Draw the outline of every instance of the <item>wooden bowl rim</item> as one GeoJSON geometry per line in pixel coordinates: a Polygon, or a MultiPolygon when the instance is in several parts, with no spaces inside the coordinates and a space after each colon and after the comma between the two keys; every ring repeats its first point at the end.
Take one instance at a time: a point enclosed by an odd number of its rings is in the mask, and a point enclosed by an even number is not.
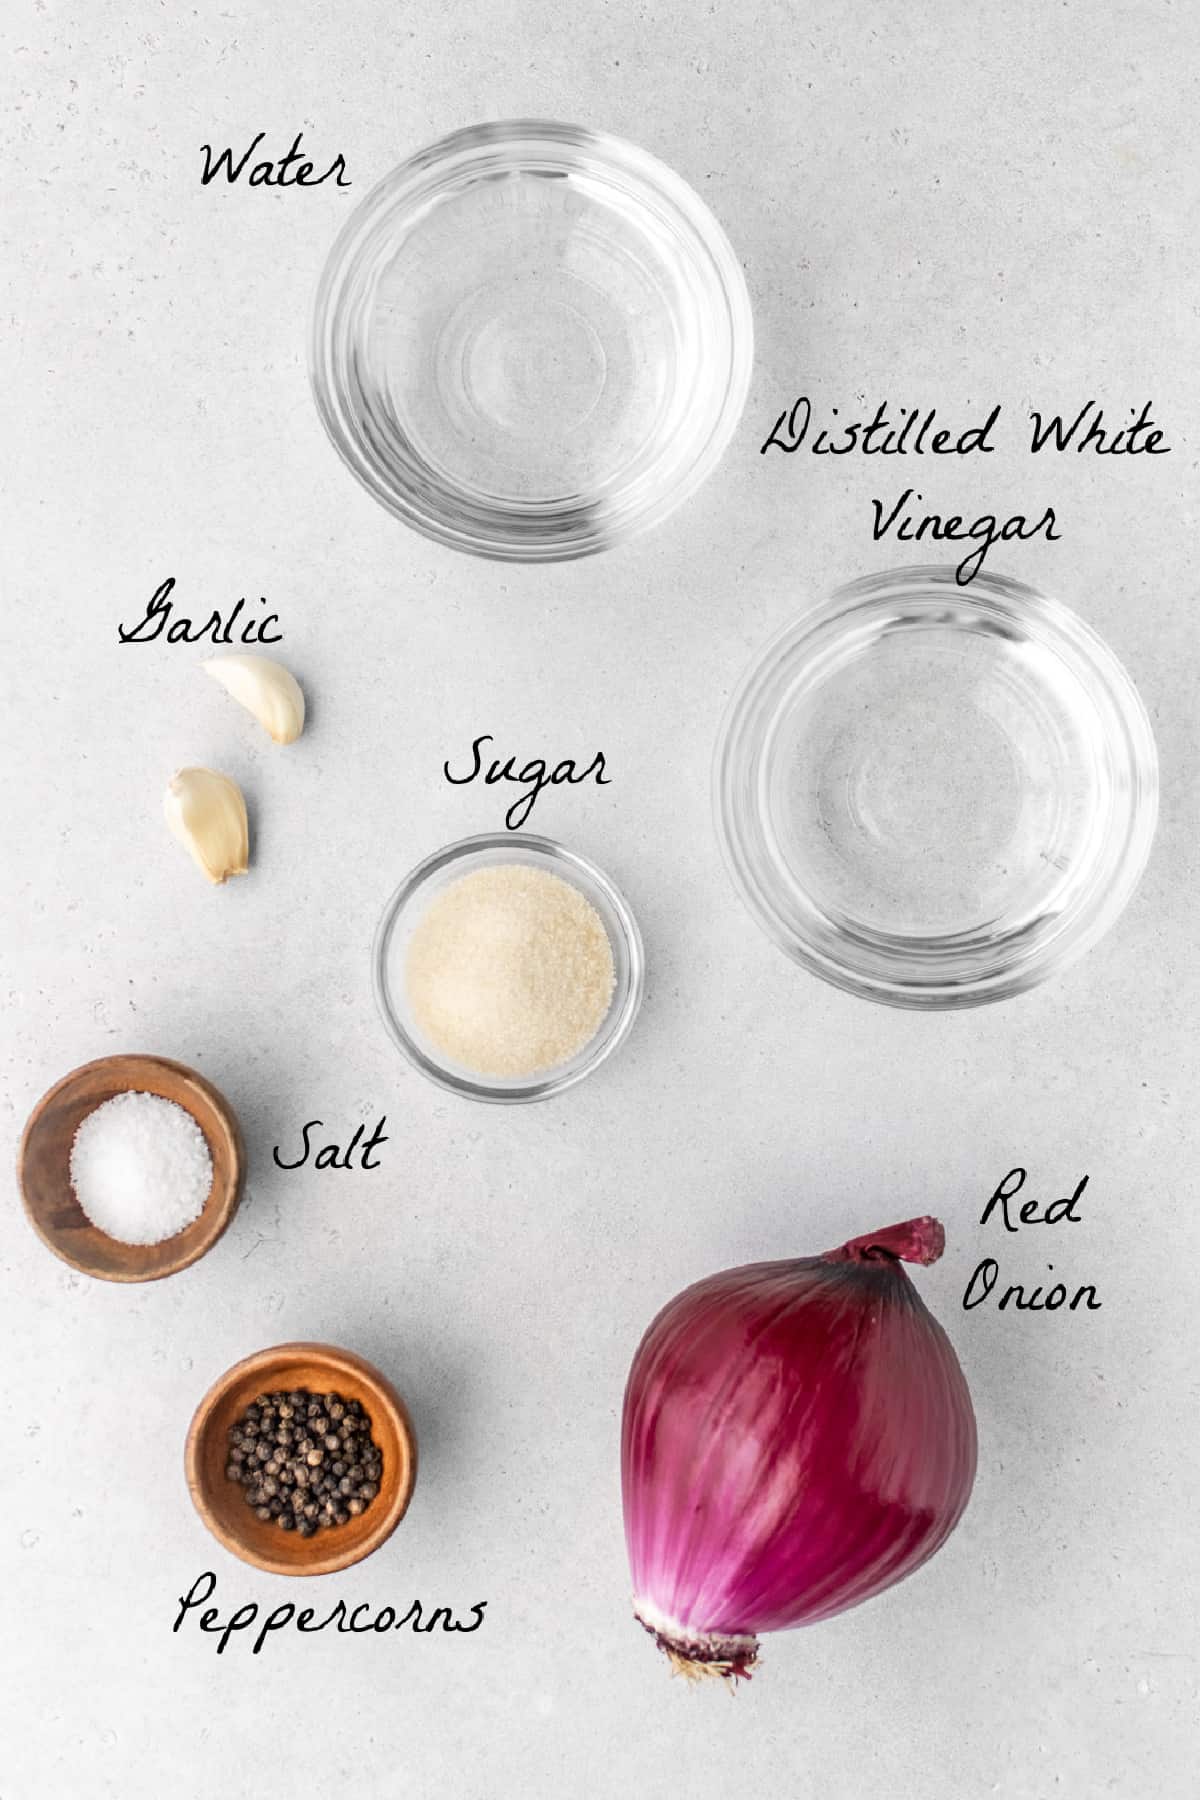
{"type": "Polygon", "coordinates": [[[188,1430],[184,1455],[185,1473],[191,1499],[203,1523],[222,1546],[245,1563],[275,1575],[307,1577],[337,1572],[354,1565],[373,1553],[392,1535],[408,1508],[416,1482],[418,1462],[417,1439],[406,1404],[390,1380],[374,1364],[357,1353],[326,1342],[298,1340],[272,1346],[253,1353],[230,1366],[212,1383],[197,1407],[188,1430]],[[258,1377],[292,1359],[327,1364],[332,1373],[349,1372],[376,1393],[389,1414],[402,1448],[402,1463],[386,1505],[383,1490],[368,1512],[379,1515],[367,1532],[353,1545],[337,1549],[335,1534],[326,1531],[304,1542],[315,1546],[309,1559],[301,1563],[264,1555],[228,1529],[209,1504],[203,1472],[203,1447],[208,1427],[218,1404],[234,1385],[250,1374],[258,1377]]]}
{"type": "MultiPolygon", "coordinates": [[[[72,1069],[46,1090],[31,1110],[21,1135],[17,1157],[18,1184],[24,1212],[38,1238],[60,1260],[92,1278],[124,1284],[163,1279],[193,1265],[212,1249],[228,1228],[240,1202],[245,1173],[245,1147],[237,1114],[225,1095],[199,1071],[175,1059],[148,1052],[123,1052],[93,1059],[72,1069]],[[196,1222],[208,1216],[207,1228],[186,1252],[157,1269],[101,1269],[76,1253],[45,1226],[32,1201],[27,1185],[26,1170],[30,1142],[51,1103],[94,1070],[114,1070],[123,1064],[152,1065],[178,1076],[202,1089],[223,1125],[228,1139],[231,1171],[223,1192],[214,1204],[210,1196],[196,1222]]],[[[168,1238],[153,1246],[121,1245],[124,1251],[160,1250],[173,1239],[168,1238]]],[[[139,1091],[133,1081],[114,1092],[139,1091]]]]}

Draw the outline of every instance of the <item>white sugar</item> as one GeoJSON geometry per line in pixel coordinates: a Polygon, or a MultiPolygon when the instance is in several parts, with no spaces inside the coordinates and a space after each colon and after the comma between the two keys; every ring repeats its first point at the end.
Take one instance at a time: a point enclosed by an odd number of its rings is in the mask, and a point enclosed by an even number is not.
{"type": "Polygon", "coordinates": [[[206,1140],[194,1118],[183,1107],[153,1094],[129,1090],[103,1103],[85,1117],[75,1134],[70,1161],[70,1180],[81,1208],[93,1225],[112,1238],[131,1245],[156,1244],[179,1233],[201,1213],[211,1188],[212,1164],[206,1140]]]}
{"type": "Polygon", "coordinates": [[[590,901],[571,884],[539,867],[516,863],[480,867],[452,882],[434,898],[413,931],[407,953],[405,985],[416,1026],[440,1052],[479,1075],[524,1078],[565,1063],[594,1037],[608,1013],[614,989],[614,957],[605,925],[590,901]]]}

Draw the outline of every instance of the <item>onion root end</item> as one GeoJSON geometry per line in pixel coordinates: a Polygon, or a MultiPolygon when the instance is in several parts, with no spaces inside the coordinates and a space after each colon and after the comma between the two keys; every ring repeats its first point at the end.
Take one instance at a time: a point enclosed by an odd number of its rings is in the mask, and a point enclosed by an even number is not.
{"type": "Polygon", "coordinates": [[[654,1617],[650,1610],[634,1606],[635,1617],[667,1658],[672,1673],[692,1683],[719,1678],[733,1688],[739,1680],[751,1680],[753,1671],[758,1667],[759,1645],[758,1638],[750,1634],[724,1635],[713,1633],[698,1634],[686,1632],[654,1617]]]}

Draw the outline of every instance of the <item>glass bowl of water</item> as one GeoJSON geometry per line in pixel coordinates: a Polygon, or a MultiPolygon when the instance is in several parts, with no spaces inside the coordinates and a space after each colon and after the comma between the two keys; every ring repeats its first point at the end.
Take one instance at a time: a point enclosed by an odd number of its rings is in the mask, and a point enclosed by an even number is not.
{"type": "Polygon", "coordinates": [[[720,225],[692,189],[663,163],[625,141],[568,125],[519,121],[481,125],[449,136],[398,167],[358,207],[337,239],[318,287],[310,344],[311,381],[323,425],[348,467],[385,507],[428,537],[468,552],[510,561],[558,561],[600,551],[664,519],[710,475],[733,433],[746,397],[754,348],[751,310],[742,271],[720,225]]]}
{"type": "Polygon", "coordinates": [[[1148,717],[1128,674],[1102,640],[1065,605],[1012,580],[985,573],[961,587],[952,568],[915,567],[858,580],[785,628],[758,654],[733,697],[720,733],[713,773],[718,833],[736,886],[759,924],[795,961],[847,991],[902,1007],[951,1009],[1023,992],[1085,953],[1111,925],[1133,892],[1149,854],[1157,813],[1157,757],[1148,717]]]}

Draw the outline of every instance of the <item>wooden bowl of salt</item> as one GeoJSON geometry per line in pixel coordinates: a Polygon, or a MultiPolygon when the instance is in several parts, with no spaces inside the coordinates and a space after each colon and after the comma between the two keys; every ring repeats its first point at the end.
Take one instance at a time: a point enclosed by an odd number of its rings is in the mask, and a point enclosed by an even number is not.
{"type": "Polygon", "coordinates": [[[215,1244],[227,1228],[240,1201],[245,1154],[237,1116],[224,1096],[199,1073],[178,1062],[150,1055],[128,1054],[102,1058],[71,1071],[41,1098],[25,1125],[18,1156],[18,1177],[24,1207],[35,1232],[56,1256],[90,1276],[121,1283],[165,1278],[193,1264],[215,1244]],[[153,1243],[125,1243],[99,1229],[85,1214],[70,1181],[72,1148],[80,1125],[99,1105],[129,1092],[154,1095],[184,1108],[202,1132],[212,1165],[211,1186],[198,1216],[175,1234],[153,1243]]]}

